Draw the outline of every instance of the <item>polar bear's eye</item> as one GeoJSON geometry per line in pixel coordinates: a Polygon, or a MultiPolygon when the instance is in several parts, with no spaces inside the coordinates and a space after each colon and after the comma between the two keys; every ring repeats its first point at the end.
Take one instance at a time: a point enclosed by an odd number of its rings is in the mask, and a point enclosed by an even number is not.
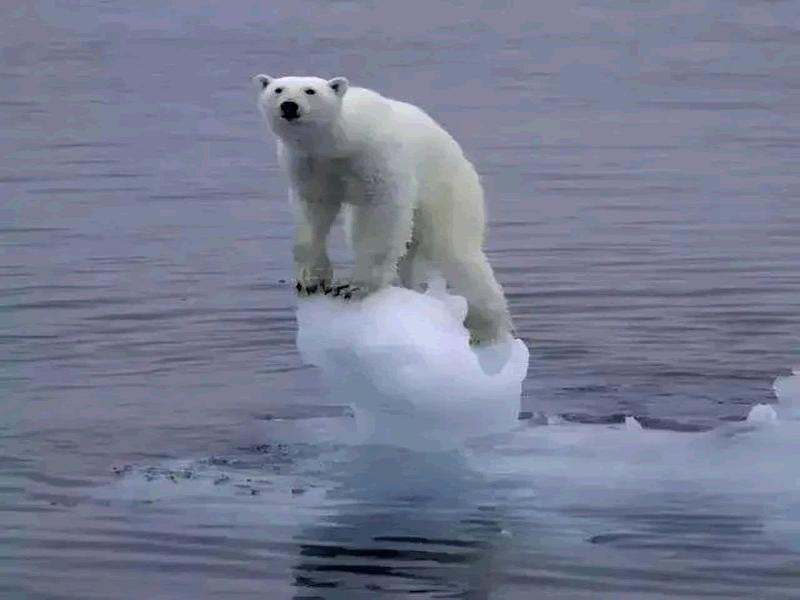
{"type": "Polygon", "coordinates": [[[277,94],[281,94],[283,90],[283,88],[279,87],[277,88],[275,88],[274,93],[277,94]]]}
{"type": "Polygon", "coordinates": [[[311,95],[317,94],[316,93],[316,92],[313,88],[309,88],[305,90],[306,94],[311,95]]]}

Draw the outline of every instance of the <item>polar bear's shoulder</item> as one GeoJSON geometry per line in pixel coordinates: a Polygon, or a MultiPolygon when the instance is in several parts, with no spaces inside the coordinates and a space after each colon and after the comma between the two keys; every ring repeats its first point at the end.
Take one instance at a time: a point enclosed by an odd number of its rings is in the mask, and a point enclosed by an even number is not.
{"type": "Polygon", "coordinates": [[[352,87],[346,93],[343,103],[343,115],[345,120],[352,124],[370,125],[379,129],[395,129],[404,125],[408,126],[423,125],[429,128],[433,123],[432,119],[419,107],[410,103],[392,99],[366,88],[352,87]]]}
{"type": "Polygon", "coordinates": [[[370,89],[361,87],[351,86],[348,89],[344,97],[345,103],[350,104],[357,104],[386,103],[390,100],[379,93],[370,89]]]}
{"type": "Polygon", "coordinates": [[[393,101],[370,89],[358,87],[350,87],[346,93],[343,100],[342,109],[345,118],[356,118],[360,117],[377,118],[385,118],[392,110],[393,101]]]}

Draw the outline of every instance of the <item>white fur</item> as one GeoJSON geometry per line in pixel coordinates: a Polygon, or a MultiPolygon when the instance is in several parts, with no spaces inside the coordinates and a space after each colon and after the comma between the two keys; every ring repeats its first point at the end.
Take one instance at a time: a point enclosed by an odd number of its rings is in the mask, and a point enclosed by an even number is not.
{"type": "Polygon", "coordinates": [[[408,103],[388,99],[371,90],[349,86],[344,77],[328,81],[315,77],[285,77],[274,79],[262,74],[255,78],[261,88],[258,107],[278,139],[278,157],[290,180],[290,194],[297,215],[294,252],[297,282],[305,288],[330,287],[333,273],[325,245],[332,223],[345,204],[352,210],[352,244],[356,261],[346,289],[358,298],[391,284],[399,273],[402,285],[417,289],[423,280],[422,264],[432,265],[441,272],[455,292],[465,297],[470,307],[465,323],[475,343],[488,343],[510,339],[513,329],[504,296],[483,251],[485,221],[483,193],[478,176],[456,141],[422,110],[408,103]],[[296,117],[288,121],[280,105],[287,101],[296,103],[296,117]]]}

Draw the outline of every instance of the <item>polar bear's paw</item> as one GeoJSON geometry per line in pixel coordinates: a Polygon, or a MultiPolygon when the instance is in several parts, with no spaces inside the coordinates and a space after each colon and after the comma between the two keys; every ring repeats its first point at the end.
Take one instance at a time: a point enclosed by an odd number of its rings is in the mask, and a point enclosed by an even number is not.
{"type": "Polygon", "coordinates": [[[331,284],[329,288],[324,292],[327,294],[347,300],[360,300],[378,290],[378,288],[365,283],[352,281],[338,281],[331,284]]]}
{"type": "Polygon", "coordinates": [[[330,290],[330,283],[323,279],[312,279],[302,282],[298,280],[295,284],[295,289],[300,296],[308,296],[321,293],[327,294],[330,290]]]}
{"type": "Polygon", "coordinates": [[[310,279],[303,282],[297,280],[294,286],[296,291],[299,296],[309,296],[319,294],[329,295],[347,300],[359,300],[364,298],[377,290],[377,288],[364,283],[345,281],[331,281],[323,279],[310,279]]]}

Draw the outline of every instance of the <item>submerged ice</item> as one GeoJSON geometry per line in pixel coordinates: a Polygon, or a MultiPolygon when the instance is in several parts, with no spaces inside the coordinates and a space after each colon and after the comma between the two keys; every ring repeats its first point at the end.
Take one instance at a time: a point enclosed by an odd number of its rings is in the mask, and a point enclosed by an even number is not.
{"type": "Polygon", "coordinates": [[[434,281],[425,294],[401,288],[387,288],[357,303],[347,303],[324,295],[300,299],[298,310],[298,347],[305,360],[321,369],[326,376],[336,401],[352,406],[356,416],[359,442],[391,445],[421,450],[450,449],[469,439],[511,430],[517,425],[520,408],[521,386],[528,369],[528,349],[519,339],[507,344],[483,348],[471,347],[463,321],[467,310],[465,299],[447,294],[442,281],[434,281]]]}

